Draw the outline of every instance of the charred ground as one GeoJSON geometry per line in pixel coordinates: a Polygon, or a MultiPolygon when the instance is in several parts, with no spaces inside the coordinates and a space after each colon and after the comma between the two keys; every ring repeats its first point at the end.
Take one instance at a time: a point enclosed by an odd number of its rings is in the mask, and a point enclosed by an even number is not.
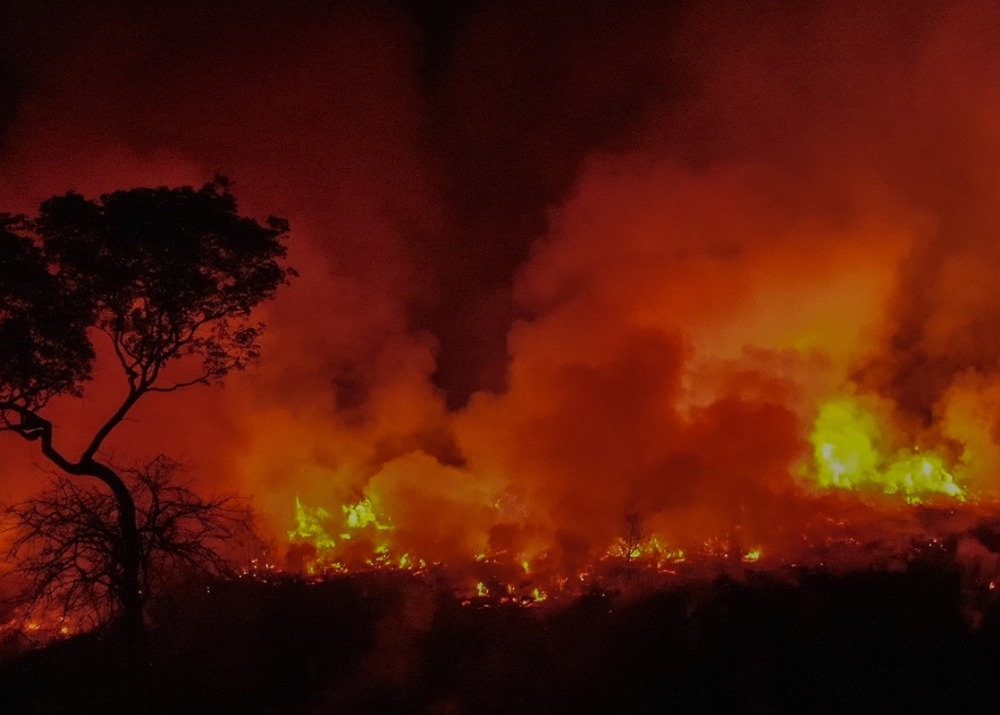
{"type": "Polygon", "coordinates": [[[0,667],[0,686],[5,712],[462,713],[545,712],[889,712],[994,712],[1000,693],[1000,612],[987,585],[970,596],[968,579],[951,549],[918,553],[901,569],[839,573],[817,569],[727,574],[643,588],[640,573],[560,603],[526,607],[491,599],[462,599],[436,578],[396,572],[343,575],[316,583],[283,577],[269,583],[251,580],[199,584],[176,596],[153,633],[153,664],[137,684],[117,676],[119,651],[106,637],[81,636],[8,658],[0,667]],[[976,599],[980,619],[974,628],[968,621],[969,597],[976,599]]]}

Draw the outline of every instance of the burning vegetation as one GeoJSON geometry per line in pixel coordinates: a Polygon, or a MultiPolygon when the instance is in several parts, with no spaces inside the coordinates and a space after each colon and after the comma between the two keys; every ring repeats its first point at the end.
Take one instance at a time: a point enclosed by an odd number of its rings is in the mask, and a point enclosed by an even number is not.
{"type": "MultiPolygon", "coordinates": [[[[510,512],[502,509],[502,495],[479,506],[493,517],[483,525],[481,550],[444,561],[434,549],[422,553],[406,547],[406,535],[399,535],[390,515],[383,512],[377,495],[365,494],[359,502],[334,509],[307,506],[297,496],[294,503],[294,528],[288,531],[288,567],[313,579],[366,570],[447,574],[447,580],[468,597],[508,600],[530,605],[546,600],[550,592],[573,598],[620,578],[624,571],[699,577],[714,573],[736,573],[746,568],[779,570],[806,565],[827,567],[831,547],[840,549],[845,563],[828,565],[833,568],[872,567],[862,543],[883,540],[890,553],[904,562],[952,535],[949,529],[965,529],[990,510],[992,502],[980,503],[961,486],[961,464],[950,468],[939,453],[901,446],[880,428],[878,418],[851,395],[828,400],[819,410],[809,437],[812,453],[794,467],[800,499],[812,502],[812,516],[822,525],[801,524],[801,541],[790,548],[777,539],[773,555],[758,542],[768,540],[768,532],[759,530],[756,542],[746,542],[740,521],[714,533],[691,534],[675,531],[673,539],[646,529],[639,513],[624,514],[618,534],[574,572],[565,571],[565,562],[523,521],[510,521],[510,512]],[[917,521],[935,521],[935,515],[951,516],[950,523],[929,529],[917,521]],[[895,523],[886,530],[873,525],[886,517],[895,523]],[[972,514],[955,520],[956,510],[972,514]],[[902,534],[891,532],[909,521],[902,534]]],[[[524,520],[524,507],[513,511],[524,520]]]]}
{"type": "MultiPolygon", "coordinates": [[[[63,15],[43,2],[0,11],[0,207],[0,347],[0,432],[0,477],[0,498],[30,519],[39,450],[66,473],[103,482],[118,501],[60,483],[95,515],[100,549],[59,562],[100,587],[78,597],[80,582],[43,579],[29,601],[61,593],[64,607],[43,615],[25,603],[0,610],[0,639],[66,642],[110,619],[116,592],[137,634],[153,623],[181,653],[197,638],[155,611],[149,585],[218,616],[222,593],[263,618],[283,613],[274,601],[287,594],[300,607],[358,609],[360,629],[324,613],[326,633],[353,632],[361,656],[326,666],[338,674],[305,708],[370,702],[346,682],[352,674],[417,688],[396,703],[461,712],[471,689],[452,704],[446,674],[418,662],[463,662],[455,633],[552,626],[554,655],[539,672],[558,673],[558,659],[581,648],[572,631],[588,618],[607,658],[620,657],[646,617],[671,633],[668,665],[690,645],[707,669],[753,679],[752,668],[722,662],[718,615],[748,656],[785,657],[765,624],[795,592],[815,599],[820,615],[796,612],[816,639],[836,639],[837,601],[885,584],[938,634],[893,632],[896,644],[942,645],[999,643],[995,603],[1000,576],[1000,299],[1000,203],[1000,19],[990,2],[735,3],[581,2],[572,12],[551,2],[323,3],[307,9],[177,0],[169,10],[63,15]],[[228,532],[208,515],[190,546],[212,574],[148,582],[142,552],[151,504],[115,464],[145,464],[153,454],[171,454],[192,468],[180,505],[222,505],[196,493],[248,494],[262,546],[227,561],[228,532]],[[949,600],[947,617],[926,613],[906,594],[920,588],[949,600]],[[225,377],[226,391],[199,389],[225,377]]],[[[487,648],[475,676],[502,682],[509,655],[487,648]]],[[[601,665],[575,660],[578,684],[601,665]]],[[[830,647],[829,663],[848,659],[853,647],[830,647]]],[[[780,637],[804,651],[793,621],[780,637]]],[[[2,547],[23,546],[16,532],[4,532],[2,547]]],[[[229,636],[250,628],[235,612],[229,636]]],[[[43,522],[36,537],[64,533],[43,522]]],[[[280,649],[280,636],[253,641],[280,649]]],[[[525,692],[553,695],[539,682],[525,692]]]]}

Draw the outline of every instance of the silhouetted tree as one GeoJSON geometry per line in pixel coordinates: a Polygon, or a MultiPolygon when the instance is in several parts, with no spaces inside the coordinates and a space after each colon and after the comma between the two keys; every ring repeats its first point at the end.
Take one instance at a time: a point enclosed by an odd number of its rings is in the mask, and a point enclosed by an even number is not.
{"type": "MultiPolygon", "coordinates": [[[[0,514],[0,524],[11,542],[6,558],[11,570],[8,575],[21,585],[14,598],[28,620],[55,622],[70,618],[79,626],[94,627],[106,623],[119,612],[122,571],[116,557],[120,536],[116,518],[117,504],[113,494],[94,483],[54,474],[48,489],[28,500],[5,507],[0,514]]],[[[259,546],[248,502],[233,495],[217,495],[205,500],[174,478],[180,465],[162,455],[139,467],[117,470],[134,499],[141,546],[139,565],[142,603],[167,591],[167,587],[195,574],[226,578],[237,573],[231,556],[239,552],[234,546],[259,546]]]]}
{"type": "Polygon", "coordinates": [[[216,383],[258,357],[262,324],[249,320],[254,306],[271,297],[295,272],[284,264],[287,221],[271,218],[264,225],[240,215],[228,182],[222,177],[199,188],[142,188],[113,192],[93,201],[73,192],[44,201],[36,218],[0,216],[0,428],[39,444],[43,455],[67,475],[95,477],[114,495],[116,532],[112,596],[121,604],[120,624],[133,644],[143,640],[142,544],[134,498],[124,478],[101,456],[104,443],[139,400],[151,393],[167,393],[195,385],[216,383]],[[55,445],[53,424],[43,413],[52,398],[61,395],[81,396],[94,367],[96,338],[107,341],[123,375],[125,395],[78,456],[69,456],[55,445]]]}
{"type": "Polygon", "coordinates": [[[646,537],[640,517],[637,513],[626,513],[623,518],[623,529],[618,541],[615,555],[623,558],[627,561],[631,561],[642,554],[642,545],[646,537]]]}

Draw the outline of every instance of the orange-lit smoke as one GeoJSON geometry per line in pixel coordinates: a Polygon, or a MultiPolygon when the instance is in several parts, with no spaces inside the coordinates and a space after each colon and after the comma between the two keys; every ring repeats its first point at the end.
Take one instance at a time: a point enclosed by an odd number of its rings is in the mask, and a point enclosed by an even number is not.
{"type": "Polygon", "coordinates": [[[791,560],[828,538],[907,538],[922,531],[917,503],[982,512],[1000,496],[1000,308],[994,287],[998,255],[1000,24],[989,3],[851,3],[789,13],[783,4],[702,3],[677,11],[637,2],[612,15],[595,3],[570,21],[534,4],[485,4],[454,18],[445,38],[391,5],[332,11],[317,19],[256,15],[222,32],[213,50],[162,25],[133,21],[169,59],[111,50],[107,37],[136,27],[94,29],[39,69],[39,90],[26,96],[8,135],[0,193],[15,210],[71,186],[88,193],[141,183],[199,182],[216,169],[234,176],[245,211],[283,215],[292,222],[299,280],[264,312],[270,326],[263,362],[220,393],[203,391],[145,406],[116,443],[129,454],[163,449],[192,465],[204,484],[253,494],[271,535],[280,542],[330,537],[328,563],[506,560],[528,571],[576,574],[612,550],[632,514],[661,552],[710,552],[791,560]],[[818,417],[838,399],[845,413],[864,428],[818,417]],[[346,523],[359,503],[386,529],[346,523]]]}

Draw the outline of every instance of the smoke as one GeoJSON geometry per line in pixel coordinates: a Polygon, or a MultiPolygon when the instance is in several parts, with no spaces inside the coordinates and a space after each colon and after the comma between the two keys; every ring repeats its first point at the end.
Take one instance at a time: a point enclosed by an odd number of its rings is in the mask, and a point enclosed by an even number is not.
{"type": "MultiPolygon", "coordinates": [[[[11,45],[0,73],[21,79],[5,96],[0,206],[29,213],[39,200],[72,187],[87,194],[142,184],[200,183],[219,170],[235,179],[243,211],[288,217],[295,233],[290,258],[302,277],[263,312],[269,326],[262,363],[221,392],[197,391],[143,406],[114,443],[125,454],[165,451],[196,467],[206,484],[252,493],[275,536],[289,530],[294,499],[332,509],[364,499],[392,521],[394,549],[446,561],[489,550],[547,562],[536,567],[570,572],[605,552],[631,513],[662,541],[687,547],[717,537],[736,553],[757,547],[790,553],[841,512],[810,482],[810,432],[822,401],[849,394],[875,411],[887,454],[915,445],[944,454],[968,495],[995,496],[1000,434],[996,379],[1000,309],[992,289],[996,247],[1000,25],[989,2],[845,3],[788,9],[783,3],[630,3],[618,9],[588,2],[571,14],[545,3],[471,3],[450,9],[363,2],[311,9],[180,3],[154,13],[56,14],[47,25],[26,6],[18,10],[26,36],[11,45]]],[[[114,403],[113,375],[105,375],[83,405],[57,406],[69,433],[114,403]]],[[[21,456],[6,456],[9,489],[20,483],[21,456]]],[[[877,522],[879,512],[854,503],[857,518],[877,522]]]]}

